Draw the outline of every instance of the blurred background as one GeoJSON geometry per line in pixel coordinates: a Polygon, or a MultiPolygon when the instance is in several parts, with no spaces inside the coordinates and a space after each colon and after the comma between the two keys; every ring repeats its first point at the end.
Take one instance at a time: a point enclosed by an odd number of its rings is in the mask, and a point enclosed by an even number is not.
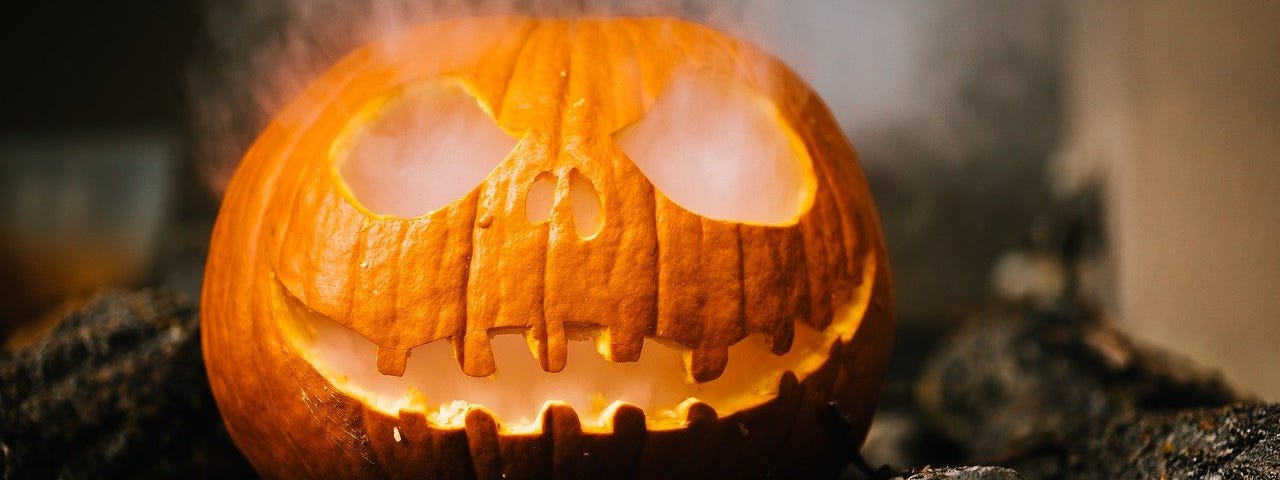
{"type": "Polygon", "coordinates": [[[38,335],[57,304],[107,285],[175,284],[197,299],[204,252],[222,188],[236,161],[273,113],[323,68],[363,42],[427,19],[514,11],[676,14],[733,32],[777,52],[823,94],[859,151],[876,196],[894,264],[901,339],[935,336],[995,308],[1046,306],[1067,297],[1101,313],[1138,338],[1173,349],[1220,370],[1238,387],[1276,401],[1280,396],[1280,193],[1280,2],[1130,1],[881,0],[597,2],[248,0],[79,2],[52,0],[9,4],[0,29],[5,61],[0,120],[0,330],[10,348],[38,335]]]}

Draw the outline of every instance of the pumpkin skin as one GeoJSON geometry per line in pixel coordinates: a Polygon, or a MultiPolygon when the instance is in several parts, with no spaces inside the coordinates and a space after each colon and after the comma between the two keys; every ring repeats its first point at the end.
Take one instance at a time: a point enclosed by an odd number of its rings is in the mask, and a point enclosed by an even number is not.
{"type": "MultiPolygon", "coordinates": [[[[377,478],[739,478],[835,475],[864,438],[888,362],[892,315],[888,265],[874,206],[853,150],[816,94],[780,62],[747,43],[681,20],[657,18],[581,19],[488,18],[455,20],[426,25],[345,57],[278,115],[247,153],[230,183],[214,230],[202,297],[203,347],[211,384],[231,437],[260,473],[268,477],[377,478]],[[536,432],[512,432],[486,408],[469,408],[461,425],[436,425],[421,411],[384,412],[347,393],[297,352],[282,325],[293,312],[284,302],[331,320],[378,345],[377,370],[392,375],[403,373],[409,350],[438,340],[452,343],[462,372],[474,377],[497,371],[489,336],[499,330],[523,330],[543,371],[560,372],[567,363],[568,326],[589,326],[602,334],[601,354],[614,363],[639,360],[646,337],[687,348],[689,375],[697,382],[713,381],[725,367],[730,347],[750,336],[764,337],[777,355],[788,351],[798,323],[826,332],[839,319],[839,334],[813,371],[781,375],[774,397],[728,414],[696,401],[680,405],[681,425],[652,429],[641,408],[624,404],[612,409],[604,427],[586,426],[572,406],[551,402],[542,410],[536,432]],[[770,99],[809,157],[813,174],[812,198],[793,223],[763,225],[703,218],[670,200],[645,177],[613,140],[616,133],[639,120],[675,77],[689,70],[733,79],[770,99]],[[375,214],[360,204],[335,172],[334,147],[365,108],[409,84],[446,75],[459,80],[520,143],[476,188],[449,205],[412,218],[375,214]],[[573,232],[569,202],[556,201],[547,222],[531,223],[523,211],[529,184],[546,171],[561,179],[580,174],[596,187],[604,220],[599,232],[587,238],[573,232]]],[[[555,199],[568,197],[567,182],[556,183],[555,199]]]]}

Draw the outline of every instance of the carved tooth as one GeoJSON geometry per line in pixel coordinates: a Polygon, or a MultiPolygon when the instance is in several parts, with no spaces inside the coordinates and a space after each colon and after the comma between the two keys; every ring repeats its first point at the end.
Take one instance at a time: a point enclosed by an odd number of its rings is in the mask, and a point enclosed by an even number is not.
{"type": "MultiPolygon", "coordinates": [[[[470,450],[476,452],[499,452],[499,426],[497,421],[488,410],[481,408],[472,408],[467,411],[464,421],[467,443],[470,450]]],[[[478,458],[475,466],[477,478],[500,478],[502,470],[500,459],[495,455],[478,458]]]]}
{"type": "Polygon", "coordinates": [[[546,372],[553,373],[557,373],[563,370],[566,366],[568,353],[568,341],[565,331],[564,324],[559,322],[555,322],[548,325],[547,348],[547,355],[542,361],[542,367],[546,372]]]}
{"type": "Polygon", "coordinates": [[[581,434],[582,430],[581,420],[576,411],[568,404],[553,400],[545,402],[537,418],[536,424],[541,425],[542,432],[553,432],[558,437],[568,434],[581,434]]]}
{"type": "Polygon", "coordinates": [[[770,338],[771,353],[781,356],[787,353],[791,350],[795,332],[795,321],[780,322],[777,331],[773,332],[770,338]]]}
{"type": "Polygon", "coordinates": [[[606,408],[601,416],[605,427],[614,433],[615,437],[624,436],[642,436],[646,429],[646,423],[645,412],[637,406],[620,401],[615,401],[606,408]]]}
{"type": "Polygon", "coordinates": [[[780,377],[776,389],[775,396],[781,398],[785,398],[791,395],[801,393],[801,386],[797,376],[793,371],[787,369],[780,377]]]}
{"type": "Polygon", "coordinates": [[[376,362],[378,370],[382,375],[397,376],[403,376],[406,366],[410,351],[406,349],[390,349],[379,347],[376,354],[376,362]]]}
{"type": "Polygon", "coordinates": [[[564,323],[548,321],[542,328],[535,327],[528,330],[524,337],[532,354],[539,363],[540,367],[545,371],[551,373],[558,373],[564,369],[567,359],[567,351],[568,347],[564,323]]]}
{"type": "Polygon", "coordinates": [[[477,377],[483,377],[493,375],[496,371],[496,365],[488,333],[482,330],[472,330],[465,333],[464,338],[461,342],[454,336],[454,343],[455,355],[463,372],[468,376],[477,377]]]}
{"type": "Polygon", "coordinates": [[[612,362],[634,362],[640,359],[645,336],[641,333],[628,333],[625,328],[622,334],[615,334],[611,328],[602,329],[596,340],[596,351],[605,359],[612,362]]]}
{"type": "Polygon", "coordinates": [[[728,359],[728,347],[701,347],[685,351],[682,355],[686,371],[686,380],[695,383],[705,383],[720,377],[727,365],[728,359]]]}
{"type": "Polygon", "coordinates": [[[717,419],[718,415],[714,408],[698,399],[690,397],[679,404],[676,410],[678,418],[686,425],[692,428],[696,424],[703,424],[707,422],[713,422],[717,419]]]}

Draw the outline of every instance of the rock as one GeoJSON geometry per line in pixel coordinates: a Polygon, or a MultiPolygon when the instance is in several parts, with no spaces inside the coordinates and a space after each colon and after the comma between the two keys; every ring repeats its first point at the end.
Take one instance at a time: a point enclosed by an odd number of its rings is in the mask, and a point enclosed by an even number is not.
{"type": "Polygon", "coordinates": [[[867,437],[861,448],[862,457],[872,466],[888,465],[894,468],[906,468],[923,465],[946,465],[957,464],[964,460],[958,448],[954,443],[923,423],[916,412],[886,406],[878,410],[867,437]]]}
{"type": "Polygon", "coordinates": [[[954,441],[968,450],[970,461],[1014,467],[1027,478],[1161,478],[1280,479],[1280,405],[1240,402],[1249,400],[1226,385],[1220,377],[1171,354],[1137,345],[1111,326],[1087,316],[1061,311],[991,319],[968,327],[948,341],[930,358],[917,386],[919,404],[927,419],[954,441]]]}
{"type": "Polygon", "coordinates": [[[196,308],[180,295],[164,290],[146,290],[133,293],[117,291],[101,292],[65,315],[50,335],[17,352],[0,353],[0,478],[145,478],[203,477],[247,478],[254,474],[227,436],[208,386],[202,361],[196,308]]]}
{"type": "Polygon", "coordinates": [[[1008,468],[993,466],[948,466],[940,467],[926,466],[918,469],[898,470],[886,466],[874,471],[869,471],[857,469],[851,469],[842,476],[840,480],[1021,480],[1025,478],[1016,471],[1008,468]]]}
{"type": "Polygon", "coordinates": [[[936,468],[926,467],[906,477],[905,480],[1020,480],[1024,478],[1015,471],[1007,468],[987,466],[964,466],[962,467],[948,467],[936,468]]]}
{"type": "Polygon", "coordinates": [[[1241,403],[1224,408],[1189,410],[1172,413],[1148,414],[1114,420],[1102,429],[1095,441],[1085,442],[1073,463],[1073,478],[1087,479],[1139,478],[1244,480],[1249,479],[1280,479],[1280,403],[1241,403]]]}
{"type": "Polygon", "coordinates": [[[971,325],[949,340],[931,357],[917,384],[917,399],[927,419],[976,457],[999,457],[1048,445],[1067,446],[1086,443],[1100,425],[1142,412],[1220,406],[1242,399],[1218,377],[1169,354],[1137,346],[1114,328],[1092,318],[1070,311],[993,318],[971,325]]]}

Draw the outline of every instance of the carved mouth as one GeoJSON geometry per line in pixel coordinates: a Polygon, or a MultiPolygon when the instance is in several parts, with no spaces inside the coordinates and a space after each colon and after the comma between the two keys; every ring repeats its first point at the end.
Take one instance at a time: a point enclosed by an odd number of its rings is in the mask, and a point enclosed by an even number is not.
{"type": "Polygon", "coordinates": [[[823,332],[797,321],[792,348],[784,355],[774,355],[763,339],[748,338],[729,348],[729,362],[722,376],[706,383],[692,383],[684,358],[689,350],[655,338],[646,338],[640,359],[634,362],[609,362],[595,351],[596,327],[565,325],[569,335],[568,360],[562,372],[545,373],[530,352],[520,329],[490,331],[497,372],[489,377],[472,377],[462,373],[449,341],[435,341],[412,349],[403,376],[382,375],[376,366],[377,347],[372,341],[305,306],[273,279],[272,309],[277,323],[294,350],[337,390],[387,415],[397,415],[401,410],[422,413],[435,428],[461,429],[468,409],[483,408],[491,412],[505,433],[535,432],[541,427],[540,415],[550,403],[568,404],[577,412],[586,431],[610,431],[614,410],[626,403],[643,409],[649,430],[675,429],[684,426],[690,405],[699,402],[709,405],[722,417],[775,399],[782,376],[790,370],[801,381],[828,361],[833,342],[842,337],[847,340],[858,325],[866,299],[857,299],[837,310],[834,320],[823,332]]]}

